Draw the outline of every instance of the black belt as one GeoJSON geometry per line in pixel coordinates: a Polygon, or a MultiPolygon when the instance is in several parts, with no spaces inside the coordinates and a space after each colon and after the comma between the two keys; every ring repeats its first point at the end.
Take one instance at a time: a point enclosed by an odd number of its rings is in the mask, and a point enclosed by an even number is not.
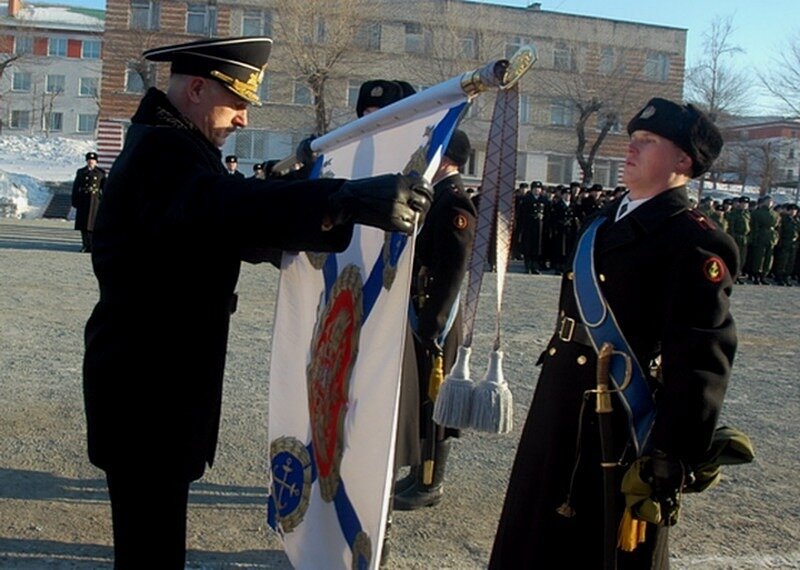
{"type": "Polygon", "coordinates": [[[577,320],[566,316],[561,316],[556,328],[555,335],[563,342],[573,342],[587,346],[593,347],[590,335],[585,325],[577,320]]]}

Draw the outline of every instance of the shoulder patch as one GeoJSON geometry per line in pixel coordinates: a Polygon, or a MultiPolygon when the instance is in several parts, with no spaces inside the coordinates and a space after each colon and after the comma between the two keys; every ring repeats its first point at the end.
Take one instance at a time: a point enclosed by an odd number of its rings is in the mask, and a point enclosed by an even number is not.
{"type": "Polygon", "coordinates": [[[459,230],[463,230],[467,228],[469,224],[467,217],[463,214],[459,213],[454,216],[453,220],[453,224],[455,228],[459,230]]]}
{"type": "Polygon", "coordinates": [[[707,216],[700,212],[694,209],[688,209],[687,213],[690,219],[694,221],[698,226],[705,230],[713,230],[717,228],[716,224],[707,216]]]}
{"type": "Polygon", "coordinates": [[[704,261],[703,268],[703,274],[707,280],[713,283],[719,283],[724,278],[726,271],[725,264],[719,257],[711,256],[704,261]]]}

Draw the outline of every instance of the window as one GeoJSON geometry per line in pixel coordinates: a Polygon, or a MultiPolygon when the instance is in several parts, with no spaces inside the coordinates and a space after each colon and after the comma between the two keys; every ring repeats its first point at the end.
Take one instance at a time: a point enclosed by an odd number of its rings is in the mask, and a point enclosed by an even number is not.
{"type": "Polygon", "coordinates": [[[577,66],[576,65],[574,50],[564,42],[556,42],[554,49],[554,64],[553,62],[554,69],[566,71],[575,71],[577,66]]]}
{"type": "Polygon", "coordinates": [[[461,37],[460,39],[462,56],[467,59],[478,59],[477,41],[477,37],[474,33],[470,33],[466,35],[461,37]]]}
{"type": "Polygon", "coordinates": [[[217,9],[215,5],[192,3],[187,4],[187,14],[186,29],[187,33],[195,34],[199,35],[212,36],[216,34],[217,9]]]}
{"type": "Polygon", "coordinates": [[[15,38],[15,54],[20,55],[29,54],[33,53],[33,37],[29,36],[19,36],[15,38]]]}
{"type": "Polygon", "coordinates": [[[349,80],[347,90],[347,106],[354,110],[357,104],[361,83],[360,81],[353,80],[349,80]]]}
{"type": "Polygon", "coordinates": [[[12,80],[12,91],[22,91],[27,92],[31,90],[31,72],[14,72],[12,80]]]}
{"type": "Polygon", "coordinates": [[[602,48],[600,57],[599,72],[604,75],[610,75],[615,71],[616,63],[616,57],[614,47],[606,46],[602,48]]]}
{"type": "Polygon", "coordinates": [[[49,112],[44,115],[44,128],[49,132],[59,132],[63,130],[63,112],[49,112]]]}
{"type": "Polygon", "coordinates": [[[527,174],[527,161],[528,153],[517,153],[517,161],[516,180],[526,180],[529,178],[527,174]]]}
{"type": "Polygon", "coordinates": [[[81,133],[90,133],[94,132],[96,128],[97,118],[97,114],[78,114],[78,122],[77,131],[81,133]]]}
{"type": "Polygon", "coordinates": [[[794,148],[790,148],[788,151],[788,157],[786,157],[790,160],[795,158],[795,150],[794,148]]]}
{"type": "Polygon", "coordinates": [[[60,94],[64,92],[65,84],[65,75],[53,75],[47,74],[45,84],[45,89],[46,93],[53,94],[60,94]]]}
{"type": "Polygon", "coordinates": [[[100,59],[101,55],[101,40],[84,40],[82,43],[82,50],[81,57],[85,59],[100,59]]]}
{"type": "Polygon", "coordinates": [[[268,75],[265,75],[263,80],[261,81],[261,85],[258,89],[258,97],[263,101],[269,101],[269,94],[272,81],[272,74],[268,75]]]}
{"type": "Polygon", "coordinates": [[[595,160],[593,167],[593,181],[607,187],[614,185],[611,180],[611,175],[612,165],[609,161],[595,160]]]}
{"type": "Polygon", "coordinates": [[[160,3],[154,0],[131,0],[130,17],[130,29],[141,29],[158,30],[160,18],[160,3]]]}
{"type": "Polygon", "coordinates": [[[520,124],[533,124],[532,106],[533,108],[531,95],[527,94],[521,94],[519,100],[519,120],[520,124]]]}
{"type": "Polygon", "coordinates": [[[67,45],[68,43],[66,38],[49,38],[48,45],[48,56],[65,57],[67,56],[67,45]]]}
{"type": "Polygon", "coordinates": [[[663,82],[667,81],[670,61],[669,55],[661,52],[649,52],[646,57],[644,69],[644,75],[646,79],[663,82]]]}
{"type": "Polygon", "coordinates": [[[277,132],[257,129],[247,129],[236,133],[234,153],[241,159],[252,159],[258,161],[271,158],[280,158],[292,154],[297,145],[294,141],[292,133],[277,132]]]}
{"type": "Polygon", "coordinates": [[[506,40],[505,49],[505,59],[511,59],[518,50],[522,47],[528,43],[526,39],[520,36],[514,36],[506,40]]]}
{"type": "Polygon", "coordinates": [[[11,110],[10,128],[15,129],[30,129],[30,111],[26,110],[11,110]]]}
{"type": "Polygon", "coordinates": [[[620,133],[622,130],[620,122],[618,116],[600,113],[597,117],[597,121],[596,128],[598,131],[602,130],[605,125],[609,122],[611,123],[608,133],[620,133]]]}
{"type": "Polygon", "coordinates": [[[405,51],[408,53],[425,53],[425,35],[421,23],[415,22],[405,23],[405,51]]]}
{"type": "Polygon", "coordinates": [[[84,77],[79,79],[79,96],[86,97],[96,97],[98,94],[98,78],[90,78],[84,77]]]}
{"type": "Polygon", "coordinates": [[[573,158],[570,156],[565,156],[551,155],[547,157],[547,181],[554,184],[566,184],[572,181],[572,170],[573,158]]]}
{"type": "Polygon", "coordinates": [[[380,51],[381,47],[381,41],[382,29],[381,24],[372,22],[360,26],[356,33],[355,40],[356,44],[363,49],[373,51],[380,51]]]}
{"type": "Polygon", "coordinates": [[[272,12],[268,10],[244,10],[242,20],[242,34],[245,36],[272,36],[272,12]]]}
{"type": "Polygon", "coordinates": [[[312,105],[312,94],[310,88],[304,83],[299,81],[295,81],[294,88],[294,92],[293,103],[300,105],[312,105]]]}
{"type": "Polygon", "coordinates": [[[154,63],[148,62],[141,62],[137,63],[130,63],[126,71],[125,82],[125,92],[130,93],[143,93],[146,87],[155,84],[155,67],[154,63]],[[143,74],[148,78],[147,82],[142,75],[143,74]]]}
{"type": "Polygon", "coordinates": [[[468,160],[466,164],[463,169],[463,173],[469,176],[478,176],[478,163],[476,151],[473,148],[470,152],[468,160]]]}
{"type": "Polygon", "coordinates": [[[570,127],[574,125],[574,106],[572,102],[567,100],[557,100],[552,102],[550,108],[550,124],[554,126],[570,127]]]}

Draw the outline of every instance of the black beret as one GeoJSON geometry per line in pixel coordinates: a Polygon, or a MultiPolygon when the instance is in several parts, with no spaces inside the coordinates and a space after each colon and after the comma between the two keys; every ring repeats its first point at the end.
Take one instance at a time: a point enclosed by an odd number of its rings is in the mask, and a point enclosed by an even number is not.
{"type": "Polygon", "coordinates": [[[380,79],[363,82],[360,88],[356,108],[357,117],[362,117],[365,110],[369,107],[375,107],[382,108],[392,104],[410,95],[415,93],[413,87],[407,82],[384,80],[380,79]]]}
{"type": "Polygon", "coordinates": [[[225,162],[228,163],[234,163],[238,162],[237,156],[235,155],[227,155],[225,158],[225,162]]]}
{"type": "Polygon", "coordinates": [[[691,104],[681,105],[662,98],[653,98],[628,123],[627,130],[629,135],[638,130],[644,130],[668,139],[687,154],[692,160],[692,177],[696,178],[706,172],[721,152],[723,141],[720,131],[706,115],[691,104]]]}
{"type": "Polygon", "coordinates": [[[98,159],[98,157],[97,153],[93,152],[87,152],[85,156],[85,160],[87,161],[91,159],[96,160],[98,159]]]}
{"type": "Polygon", "coordinates": [[[171,73],[214,78],[247,102],[258,105],[261,103],[258,92],[271,50],[272,40],[266,37],[240,37],[236,38],[209,39],[146,50],[143,54],[147,60],[171,62],[171,73]]]}
{"type": "Polygon", "coordinates": [[[463,167],[467,162],[469,158],[471,150],[471,145],[468,136],[464,132],[459,129],[454,129],[446,150],[444,154],[458,166],[463,167]]]}

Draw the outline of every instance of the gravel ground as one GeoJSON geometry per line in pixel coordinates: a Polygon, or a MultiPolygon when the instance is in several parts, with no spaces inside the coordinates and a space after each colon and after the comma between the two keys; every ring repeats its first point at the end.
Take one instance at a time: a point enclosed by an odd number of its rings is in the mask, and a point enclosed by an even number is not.
{"type": "MultiPolygon", "coordinates": [[[[86,460],[80,379],[83,326],[97,295],[88,255],[78,253],[79,239],[70,222],[49,220],[1,220],[0,225],[0,517],[0,568],[110,568],[112,556],[109,504],[102,474],[86,460]]],[[[800,289],[742,285],[734,291],[733,308],[739,329],[740,345],[722,421],[748,432],[758,452],[754,464],[729,468],[718,488],[686,498],[682,518],[672,537],[673,568],[800,568],[800,440],[797,436],[800,413],[800,319],[800,289]]],[[[194,569],[249,568],[290,568],[279,541],[265,524],[265,480],[267,440],[267,368],[278,272],[273,267],[244,265],[239,286],[239,309],[232,321],[220,442],[216,466],[191,488],[187,567],[194,569]]],[[[467,433],[454,445],[444,501],[434,509],[396,513],[392,549],[393,568],[485,569],[521,425],[526,415],[537,375],[534,363],[550,335],[557,299],[558,277],[510,273],[504,291],[503,341],[505,374],[515,397],[515,431],[505,436],[467,433]]],[[[473,376],[482,374],[493,336],[494,274],[486,274],[473,354],[473,376]]]]}

